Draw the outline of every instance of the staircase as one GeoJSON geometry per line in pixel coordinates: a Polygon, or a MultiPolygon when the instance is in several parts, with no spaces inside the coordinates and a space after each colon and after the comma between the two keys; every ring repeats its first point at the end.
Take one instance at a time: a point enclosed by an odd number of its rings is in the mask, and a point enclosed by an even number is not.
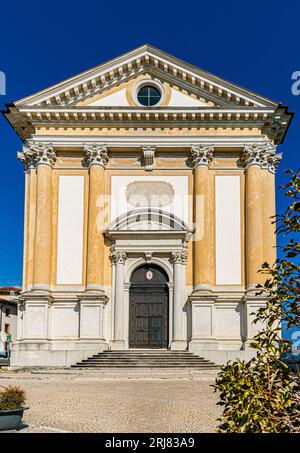
{"type": "Polygon", "coordinates": [[[72,368],[87,369],[135,369],[146,368],[169,369],[186,369],[209,370],[218,369],[218,366],[206,359],[199,357],[188,351],[178,351],[158,349],[144,349],[132,350],[123,350],[105,351],[97,354],[72,366],[72,368]]]}

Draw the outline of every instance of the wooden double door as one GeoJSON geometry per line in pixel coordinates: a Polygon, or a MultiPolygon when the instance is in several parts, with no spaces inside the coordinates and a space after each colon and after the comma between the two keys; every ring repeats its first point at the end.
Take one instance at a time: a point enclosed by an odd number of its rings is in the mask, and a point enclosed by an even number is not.
{"type": "Polygon", "coordinates": [[[129,319],[129,347],[136,348],[166,348],[168,344],[168,303],[169,296],[167,276],[163,269],[153,265],[145,265],[135,270],[132,276],[130,290],[129,319]]]}

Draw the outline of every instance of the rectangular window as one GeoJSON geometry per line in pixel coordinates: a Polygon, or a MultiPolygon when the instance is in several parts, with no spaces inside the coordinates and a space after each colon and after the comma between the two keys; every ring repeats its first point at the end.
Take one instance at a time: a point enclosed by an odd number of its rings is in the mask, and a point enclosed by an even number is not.
{"type": "Polygon", "coordinates": [[[5,332],[6,334],[10,334],[10,324],[5,324],[5,332]]]}
{"type": "Polygon", "coordinates": [[[10,308],[5,308],[5,313],[6,317],[9,317],[10,315],[10,308]]]}

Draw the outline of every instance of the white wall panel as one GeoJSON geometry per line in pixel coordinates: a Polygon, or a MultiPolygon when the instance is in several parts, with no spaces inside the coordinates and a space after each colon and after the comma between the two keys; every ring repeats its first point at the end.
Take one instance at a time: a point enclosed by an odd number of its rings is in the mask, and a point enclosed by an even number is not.
{"type": "MultiPolygon", "coordinates": [[[[129,185],[134,182],[142,182],[153,183],[152,187],[160,183],[168,184],[172,189],[174,195],[169,204],[165,204],[160,209],[173,214],[177,216],[188,224],[189,222],[189,207],[188,184],[188,176],[112,176],[111,179],[112,186],[111,211],[111,220],[113,220],[119,216],[129,211],[134,210],[134,207],[129,203],[126,195],[129,185]]],[[[152,205],[152,207],[158,208],[158,205],[152,205]]],[[[153,201],[155,201],[157,197],[153,197],[153,201]]]]}
{"type": "Polygon", "coordinates": [[[198,107],[207,106],[206,104],[196,99],[192,98],[192,97],[181,92],[177,90],[171,89],[171,97],[168,106],[179,107],[198,107]]]}
{"type": "Polygon", "coordinates": [[[225,284],[241,284],[241,212],[240,189],[240,176],[215,176],[215,191],[216,235],[216,284],[220,285],[225,284]]]}
{"type": "Polygon", "coordinates": [[[78,310],[76,304],[72,304],[60,303],[62,304],[53,305],[52,310],[52,338],[77,338],[79,329],[79,315],[78,310]]]}
{"type": "Polygon", "coordinates": [[[59,190],[58,213],[58,227],[57,250],[57,284],[82,284],[82,278],[83,241],[84,193],[84,176],[59,176],[59,190]]]}
{"type": "Polygon", "coordinates": [[[129,106],[129,104],[126,97],[126,88],[124,88],[114,93],[97,100],[89,104],[89,106],[116,106],[114,107],[123,106],[129,106]]]}

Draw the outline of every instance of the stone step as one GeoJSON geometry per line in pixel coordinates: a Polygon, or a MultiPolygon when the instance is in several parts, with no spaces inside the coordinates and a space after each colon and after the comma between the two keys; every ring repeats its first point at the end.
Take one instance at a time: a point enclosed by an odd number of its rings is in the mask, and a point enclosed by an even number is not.
{"type": "Polygon", "coordinates": [[[212,363],[208,360],[204,361],[194,360],[114,360],[109,359],[105,360],[83,360],[78,363],[93,363],[97,364],[108,363],[129,363],[127,364],[144,363],[146,364],[151,363],[169,363],[173,364],[180,363],[186,363],[187,365],[191,365],[200,363],[207,364],[212,363]]]}
{"type": "Polygon", "coordinates": [[[84,366],[116,366],[114,365],[123,366],[143,366],[147,367],[156,366],[163,366],[161,367],[167,366],[172,367],[181,366],[192,367],[197,366],[201,366],[205,367],[213,365],[212,363],[196,363],[170,362],[172,363],[158,362],[118,362],[118,363],[110,361],[111,362],[101,362],[103,363],[95,362],[87,362],[85,363],[79,362],[75,365],[84,366]]]}
{"type": "Polygon", "coordinates": [[[116,369],[138,369],[142,368],[149,369],[200,369],[204,370],[215,369],[219,367],[205,358],[199,357],[188,351],[182,351],[160,350],[147,350],[105,351],[97,354],[73,365],[72,368],[83,369],[101,369],[105,368],[116,369]]]}
{"type": "Polygon", "coordinates": [[[173,357],[178,357],[179,359],[183,359],[188,357],[201,358],[201,357],[192,354],[188,355],[170,354],[169,355],[165,354],[116,354],[115,355],[109,354],[94,354],[93,357],[111,357],[115,359],[119,357],[146,357],[151,357],[153,358],[158,357],[162,357],[167,360],[168,358],[173,357]]]}
{"type": "Polygon", "coordinates": [[[159,356],[153,357],[148,356],[138,357],[130,357],[126,356],[110,357],[109,356],[103,357],[98,356],[96,357],[92,357],[85,360],[117,360],[115,361],[122,360],[167,360],[165,361],[172,360],[186,360],[190,361],[197,360],[197,361],[201,360],[205,360],[207,359],[202,359],[195,357],[171,357],[163,357],[159,356]]]}
{"type": "Polygon", "coordinates": [[[100,365],[90,364],[85,364],[79,363],[81,364],[72,365],[71,368],[79,368],[83,369],[87,368],[100,369],[107,368],[112,369],[117,368],[122,369],[129,368],[133,369],[138,368],[144,368],[142,369],[150,368],[148,369],[157,368],[162,369],[167,368],[175,370],[178,368],[195,369],[204,369],[202,370],[218,369],[218,366],[213,364],[200,364],[191,366],[186,364],[178,364],[174,365],[166,364],[153,364],[146,366],[143,364],[104,364],[100,365]]]}
{"type": "Polygon", "coordinates": [[[151,350],[146,350],[142,349],[144,350],[130,350],[126,351],[120,350],[114,350],[99,352],[99,354],[107,354],[112,355],[125,354],[129,355],[138,354],[140,355],[145,354],[156,354],[171,355],[175,354],[182,355],[194,355],[194,354],[188,351],[164,350],[155,349],[151,350]]]}
{"type": "Polygon", "coordinates": [[[132,356],[140,356],[147,355],[154,356],[159,355],[164,357],[175,356],[175,355],[179,357],[191,357],[189,356],[198,357],[195,354],[186,352],[100,352],[97,354],[93,355],[109,356],[113,357],[118,356],[125,356],[123,355],[132,356]]]}
{"type": "Polygon", "coordinates": [[[82,361],[86,362],[88,360],[101,360],[99,361],[108,360],[113,360],[117,362],[117,361],[122,360],[133,360],[137,361],[142,360],[162,360],[167,362],[170,360],[175,360],[180,362],[185,360],[189,362],[193,362],[198,361],[196,362],[202,361],[206,362],[210,360],[204,359],[200,359],[196,357],[185,357],[181,358],[177,357],[167,357],[169,358],[163,357],[149,357],[145,356],[143,357],[116,357],[118,358],[110,357],[91,357],[82,361]]]}

